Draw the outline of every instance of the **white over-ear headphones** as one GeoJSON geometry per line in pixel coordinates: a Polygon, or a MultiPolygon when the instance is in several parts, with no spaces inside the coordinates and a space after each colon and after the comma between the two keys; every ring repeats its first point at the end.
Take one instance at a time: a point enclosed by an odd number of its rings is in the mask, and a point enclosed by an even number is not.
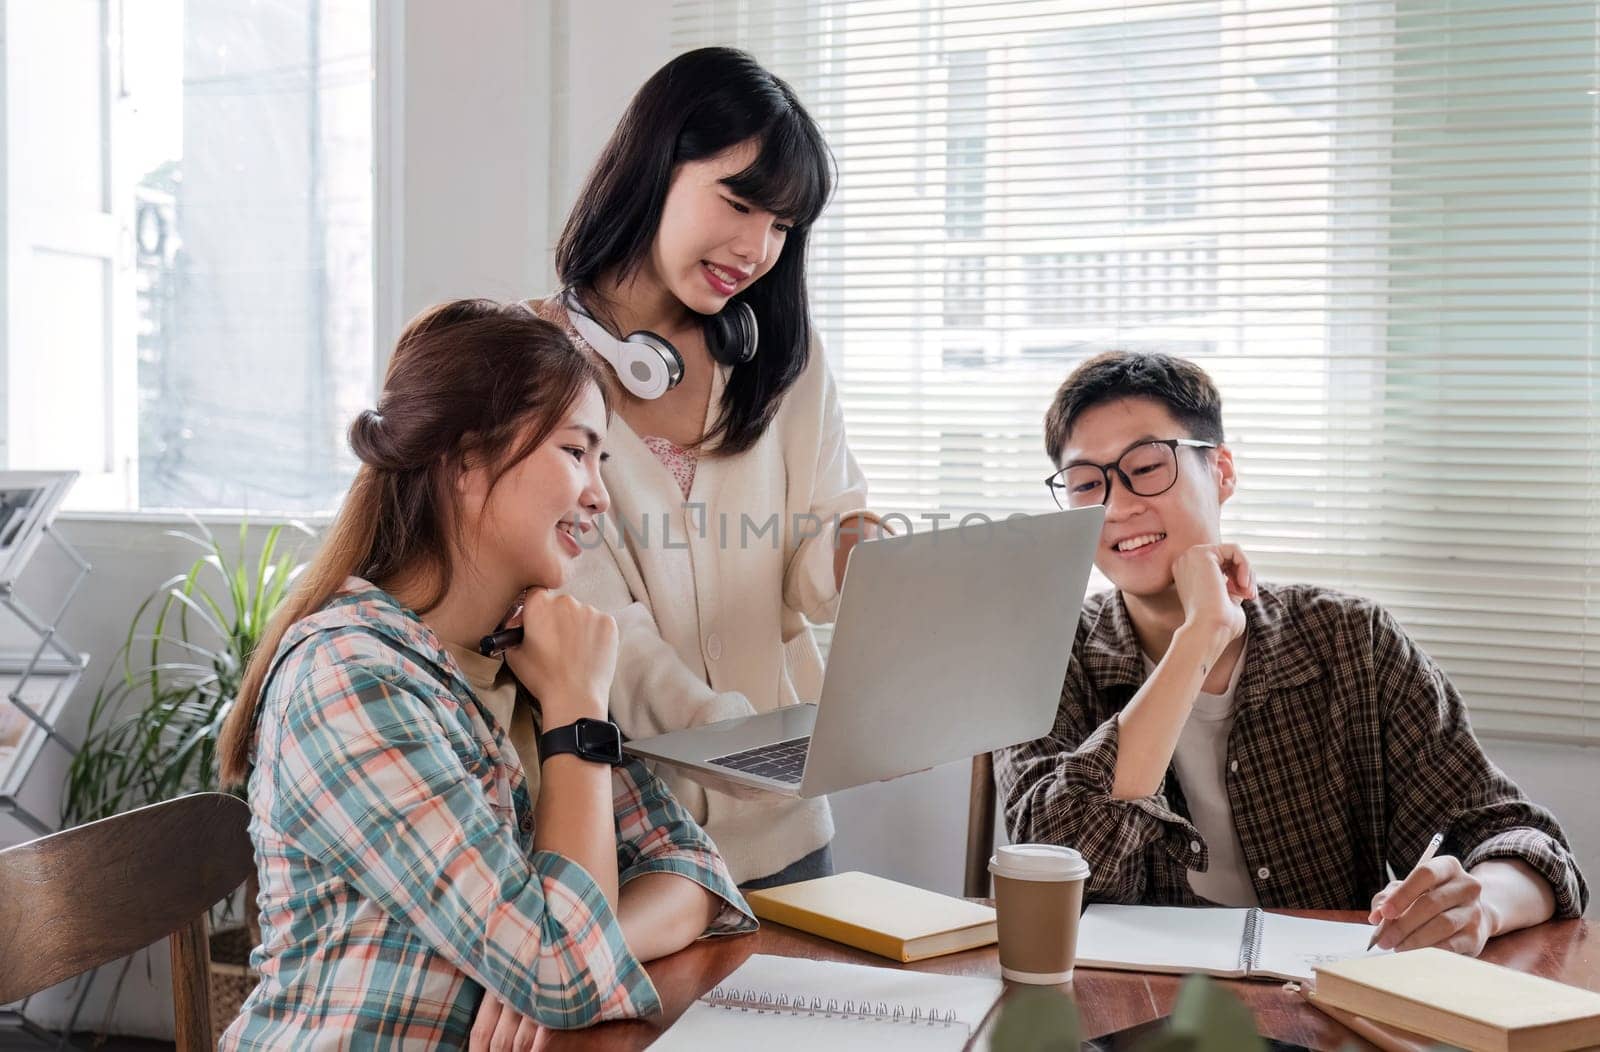
{"type": "Polygon", "coordinates": [[[569,289],[563,293],[562,300],[577,333],[609,363],[628,392],[641,399],[656,399],[677,385],[684,375],[684,364],[681,356],[669,341],[648,330],[639,330],[622,339],[613,336],[586,311],[575,292],[569,289]]]}
{"type": "MultiPolygon", "coordinates": [[[[656,399],[681,382],[685,369],[682,356],[667,339],[647,330],[637,330],[620,339],[610,333],[585,309],[574,290],[569,288],[562,293],[561,299],[578,334],[610,364],[626,390],[639,399],[656,399]]],[[[758,343],[758,328],[753,308],[741,301],[734,301],[721,314],[706,318],[705,331],[708,351],[716,361],[729,366],[744,364],[754,357],[758,343]]]]}

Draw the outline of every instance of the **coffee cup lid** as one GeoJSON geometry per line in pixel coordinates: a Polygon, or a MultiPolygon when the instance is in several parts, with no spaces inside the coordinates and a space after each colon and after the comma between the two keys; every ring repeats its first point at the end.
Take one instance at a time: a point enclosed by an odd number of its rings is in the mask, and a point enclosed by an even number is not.
{"type": "Polygon", "coordinates": [[[993,874],[1011,879],[1046,881],[1067,881],[1085,879],[1089,876],[1090,868],[1079,852],[1071,848],[1046,844],[1013,844],[999,847],[989,863],[989,871],[993,874]]]}

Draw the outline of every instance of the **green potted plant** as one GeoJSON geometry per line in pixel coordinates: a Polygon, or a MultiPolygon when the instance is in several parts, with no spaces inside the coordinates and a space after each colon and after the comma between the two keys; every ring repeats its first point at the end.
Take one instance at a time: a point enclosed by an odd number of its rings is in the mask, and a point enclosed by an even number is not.
{"type": "Polygon", "coordinates": [[[196,531],[172,530],[167,533],[201,550],[187,570],[165,581],[136,608],[126,637],[91,706],[83,744],[70,766],[63,808],[63,825],[75,825],[190,792],[218,789],[216,737],[235,697],[248,657],[301,567],[295,560],[298,552],[278,553],[285,528],[312,535],[303,524],[274,525],[266,530],[258,557],[248,560],[249,525],[240,523],[237,554],[230,556],[210,527],[191,516],[196,531]]]}
{"type": "MultiPolygon", "coordinates": [[[[223,722],[232,706],[250,655],[301,568],[298,549],[279,552],[286,528],[308,538],[313,532],[298,521],[266,528],[257,556],[249,558],[250,527],[240,523],[237,552],[229,552],[210,528],[191,514],[192,530],[170,530],[168,534],[196,547],[199,553],[186,570],[163,582],[136,607],[125,638],[91,706],[82,746],[70,764],[63,802],[63,828],[192,792],[219,790],[216,742],[223,722]]],[[[246,962],[258,935],[253,878],[245,893],[242,922],[234,917],[232,901],[226,903],[212,941],[214,1013],[225,1025],[255,982],[246,962]]]]}

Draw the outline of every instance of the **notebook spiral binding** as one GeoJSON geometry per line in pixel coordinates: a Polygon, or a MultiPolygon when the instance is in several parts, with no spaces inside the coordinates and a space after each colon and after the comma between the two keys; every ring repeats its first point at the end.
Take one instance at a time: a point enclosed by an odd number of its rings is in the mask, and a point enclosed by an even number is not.
{"type": "Polygon", "coordinates": [[[774,994],[751,989],[740,989],[717,986],[701,998],[705,1004],[731,1011],[769,1012],[780,1014],[838,1018],[847,1020],[941,1028],[960,1028],[970,1033],[970,1026],[958,1020],[953,1010],[910,1008],[897,1004],[840,999],[774,994]]]}
{"type": "Polygon", "coordinates": [[[1251,908],[1246,916],[1245,925],[1241,941],[1241,967],[1247,975],[1251,973],[1259,962],[1262,938],[1264,931],[1264,920],[1262,912],[1259,908],[1251,908]]]}

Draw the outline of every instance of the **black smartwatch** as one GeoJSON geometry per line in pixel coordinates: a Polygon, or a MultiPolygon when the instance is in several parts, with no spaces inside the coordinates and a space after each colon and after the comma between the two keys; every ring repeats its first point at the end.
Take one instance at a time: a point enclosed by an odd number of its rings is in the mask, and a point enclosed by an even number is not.
{"type": "Polygon", "coordinates": [[[623,764],[622,740],[619,728],[611,721],[580,718],[573,723],[546,731],[539,736],[538,745],[541,763],[552,756],[571,753],[585,760],[615,766],[623,764]]]}

